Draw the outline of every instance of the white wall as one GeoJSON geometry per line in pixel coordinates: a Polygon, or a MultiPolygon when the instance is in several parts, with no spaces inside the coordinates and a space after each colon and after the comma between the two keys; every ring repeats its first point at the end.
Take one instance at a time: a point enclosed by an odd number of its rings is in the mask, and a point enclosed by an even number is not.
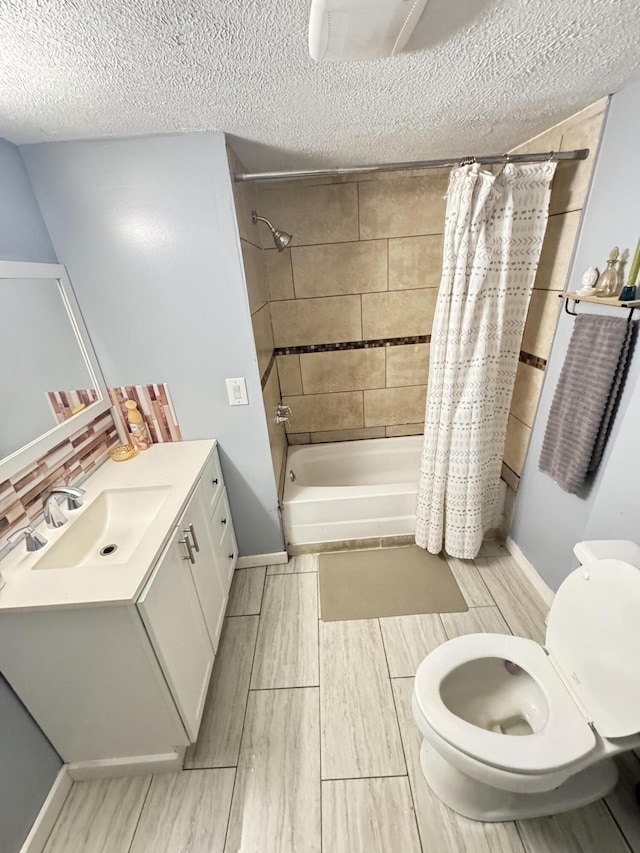
{"type": "Polygon", "coordinates": [[[184,437],[188,439],[216,437],[220,441],[222,462],[242,555],[282,550],[283,546],[270,453],[224,139],[222,133],[192,133],[113,140],[40,144],[22,147],[22,153],[59,259],[66,265],[108,385],[168,382],[184,437]],[[228,407],[224,378],[246,377],[250,406],[228,407]]]}
{"type": "MultiPolygon", "coordinates": [[[[558,323],[528,453],[515,504],[511,535],[523,552],[550,586],[555,590],[577,562],[571,550],[576,541],[597,538],[627,538],[640,542],[640,456],[638,449],[640,438],[640,354],[637,341],[619,408],[603,461],[590,489],[580,496],[566,494],[547,476],[538,471],[539,457],[552,399],[565,357],[574,320],[562,312],[558,323]]],[[[637,155],[640,135],[640,82],[612,97],[569,277],[569,290],[576,290],[584,271],[591,266],[604,267],[611,248],[617,245],[633,254],[640,234],[640,160],[637,155]]],[[[583,303],[576,310],[622,316],[619,310],[583,303]]]]}
{"type": "MultiPolygon", "coordinates": [[[[42,805],[62,763],[56,752],[4,680],[0,675],[0,850],[4,853],[17,853],[42,805]]],[[[56,257],[17,147],[0,138],[0,260],[17,260],[47,262],[56,262],[56,257]]],[[[4,373],[10,369],[11,362],[5,352],[0,368],[4,373]]]]}

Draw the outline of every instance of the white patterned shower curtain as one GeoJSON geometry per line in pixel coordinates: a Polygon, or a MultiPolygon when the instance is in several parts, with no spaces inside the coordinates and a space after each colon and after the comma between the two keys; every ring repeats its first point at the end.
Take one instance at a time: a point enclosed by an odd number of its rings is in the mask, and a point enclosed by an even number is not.
{"type": "Polygon", "coordinates": [[[434,554],[444,550],[455,558],[475,558],[485,532],[498,524],[501,465],[510,406],[524,326],[547,223],[551,183],[556,163],[549,163],[505,166],[497,176],[481,170],[477,163],[452,170],[447,196],[442,275],[432,331],[423,449],[417,505],[416,543],[434,554]]]}

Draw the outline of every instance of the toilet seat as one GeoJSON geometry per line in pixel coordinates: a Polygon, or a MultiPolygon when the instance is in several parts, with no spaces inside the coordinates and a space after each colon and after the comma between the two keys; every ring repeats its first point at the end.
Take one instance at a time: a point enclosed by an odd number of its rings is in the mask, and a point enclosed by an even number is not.
{"type": "Polygon", "coordinates": [[[483,633],[460,636],[439,646],[424,659],[416,673],[414,693],[416,707],[436,733],[455,748],[482,762],[500,769],[527,774],[550,773],[579,761],[595,747],[596,739],[586,719],[551,663],[543,648],[532,640],[508,635],[483,633]],[[461,665],[477,659],[492,658],[507,659],[518,665],[537,681],[548,702],[548,719],[543,728],[534,734],[516,737],[486,730],[463,720],[447,708],[440,694],[440,686],[447,675],[461,665]]]}

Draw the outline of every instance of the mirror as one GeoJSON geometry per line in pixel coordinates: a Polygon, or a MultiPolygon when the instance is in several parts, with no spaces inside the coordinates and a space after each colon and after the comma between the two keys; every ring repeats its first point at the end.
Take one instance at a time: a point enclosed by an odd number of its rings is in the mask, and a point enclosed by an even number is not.
{"type": "Polygon", "coordinates": [[[0,262],[0,291],[2,298],[0,320],[0,480],[26,466],[81,428],[111,406],[108,395],[64,266],[38,263],[0,262]]]}
{"type": "Polygon", "coordinates": [[[5,458],[99,399],[99,394],[85,360],[56,280],[48,279],[5,279],[1,281],[2,311],[0,315],[0,355],[3,368],[0,372],[0,459],[5,458]]]}

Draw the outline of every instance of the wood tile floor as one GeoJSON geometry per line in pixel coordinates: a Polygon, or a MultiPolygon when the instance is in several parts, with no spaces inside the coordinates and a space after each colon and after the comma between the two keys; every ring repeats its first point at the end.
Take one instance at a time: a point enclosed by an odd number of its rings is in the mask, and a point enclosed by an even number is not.
{"type": "Polygon", "coordinates": [[[286,566],[237,570],[198,742],[188,750],[184,773],[75,783],[45,848],[45,853],[512,853],[640,853],[640,809],[634,801],[634,786],[640,779],[640,760],[632,752],[621,759],[621,783],[606,801],[556,817],[501,824],[484,824],[467,820],[450,811],[433,795],[420,772],[419,753],[421,738],[411,711],[412,677],[421,659],[441,642],[468,632],[510,632],[540,640],[544,637],[546,607],[506,552],[494,543],[475,561],[452,560],[454,573],[470,608],[468,612],[329,623],[318,622],[317,556],[294,557],[286,566]]]}

